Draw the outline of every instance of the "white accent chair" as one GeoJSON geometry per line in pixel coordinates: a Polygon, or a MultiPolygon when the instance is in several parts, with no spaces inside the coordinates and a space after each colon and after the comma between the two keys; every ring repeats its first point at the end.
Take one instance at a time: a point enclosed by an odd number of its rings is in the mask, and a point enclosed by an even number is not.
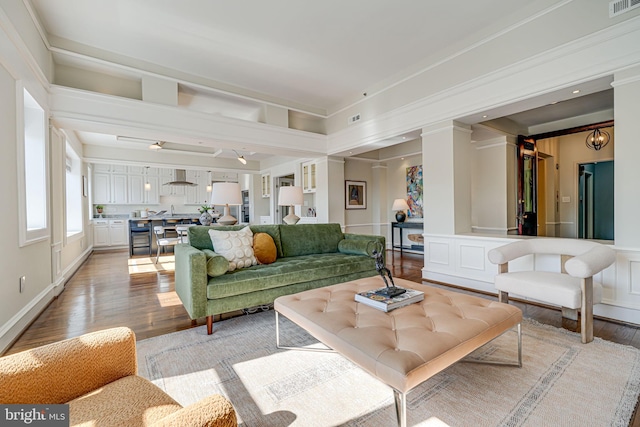
{"type": "Polygon", "coordinates": [[[593,304],[602,302],[602,284],[592,281],[594,276],[614,263],[616,256],[615,251],[609,247],[595,242],[576,239],[548,238],[533,238],[518,241],[490,250],[488,256],[491,263],[499,265],[499,273],[494,279],[495,286],[499,293],[500,302],[508,303],[509,293],[546,303],[562,306],[562,316],[578,321],[578,308],[581,313],[581,335],[583,344],[593,341],[593,304]],[[538,254],[559,255],[561,262],[561,272],[539,271],[517,271],[509,272],[508,263],[521,257],[538,254]]]}
{"type": "Polygon", "coordinates": [[[161,248],[164,252],[164,248],[168,246],[174,246],[181,242],[180,237],[166,237],[166,232],[165,227],[161,226],[153,226],[154,232],[156,238],[157,252],[156,259],[155,263],[157,264],[160,256],[161,248]]]}

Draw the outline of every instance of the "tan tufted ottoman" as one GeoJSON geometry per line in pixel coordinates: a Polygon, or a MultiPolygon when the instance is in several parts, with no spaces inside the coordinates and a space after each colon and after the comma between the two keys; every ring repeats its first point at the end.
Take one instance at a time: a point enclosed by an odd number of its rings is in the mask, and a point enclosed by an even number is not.
{"type": "Polygon", "coordinates": [[[385,286],[382,279],[376,276],[280,297],[275,300],[277,340],[276,344],[278,348],[313,350],[308,348],[280,346],[278,312],[307,331],[318,340],[356,364],[389,386],[394,390],[398,423],[402,427],[406,426],[406,393],[439,372],[460,360],[473,351],[516,326],[518,330],[518,361],[513,363],[501,362],[481,362],[521,366],[521,328],[522,312],[517,307],[481,298],[445,290],[400,279],[395,279],[396,286],[417,289],[426,293],[423,301],[391,311],[387,313],[354,301],[355,293],[385,286]]]}

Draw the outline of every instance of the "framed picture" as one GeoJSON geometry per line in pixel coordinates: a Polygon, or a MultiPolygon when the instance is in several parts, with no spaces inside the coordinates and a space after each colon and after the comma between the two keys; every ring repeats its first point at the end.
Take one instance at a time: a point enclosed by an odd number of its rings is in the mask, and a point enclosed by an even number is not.
{"type": "Polygon", "coordinates": [[[357,181],[345,180],[345,209],[366,209],[366,181],[357,181]]]}

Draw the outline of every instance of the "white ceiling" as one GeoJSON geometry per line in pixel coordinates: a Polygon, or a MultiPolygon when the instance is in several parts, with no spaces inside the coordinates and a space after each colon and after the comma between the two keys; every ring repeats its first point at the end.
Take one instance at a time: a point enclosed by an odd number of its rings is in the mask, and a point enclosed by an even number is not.
{"type": "MultiPolygon", "coordinates": [[[[243,101],[219,96],[213,108],[235,108],[234,116],[246,115],[249,120],[257,113],[252,99],[279,103],[300,111],[323,116],[361,98],[363,92],[378,90],[442,57],[489,36],[553,4],[557,0],[464,0],[453,3],[448,1],[388,0],[324,0],[320,1],[276,0],[215,1],[207,0],[167,1],[136,0],[23,0],[29,2],[55,54],[54,59],[62,64],[83,60],[63,55],[66,50],[154,72],[175,72],[224,91],[243,95],[243,101]]],[[[496,112],[506,116],[517,111],[511,118],[527,127],[562,118],[592,108],[612,108],[600,99],[596,107],[584,102],[526,113],[522,109],[496,112]]],[[[209,95],[184,87],[181,103],[191,106],[209,95]]],[[[92,143],[91,133],[85,133],[83,142],[92,143]]]]}

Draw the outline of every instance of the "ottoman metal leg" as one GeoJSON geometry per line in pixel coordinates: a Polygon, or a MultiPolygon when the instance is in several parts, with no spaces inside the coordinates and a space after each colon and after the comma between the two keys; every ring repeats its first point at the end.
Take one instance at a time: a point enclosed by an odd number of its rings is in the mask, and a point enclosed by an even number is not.
{"type": "Polygon", "coordinates": [[[398,391],[394,389],[394,396],[396,412],[398,424],[398,427],[406,427],[407,423],[406,416],[407,416],[406,407],[406,394],[398,391]]]}

